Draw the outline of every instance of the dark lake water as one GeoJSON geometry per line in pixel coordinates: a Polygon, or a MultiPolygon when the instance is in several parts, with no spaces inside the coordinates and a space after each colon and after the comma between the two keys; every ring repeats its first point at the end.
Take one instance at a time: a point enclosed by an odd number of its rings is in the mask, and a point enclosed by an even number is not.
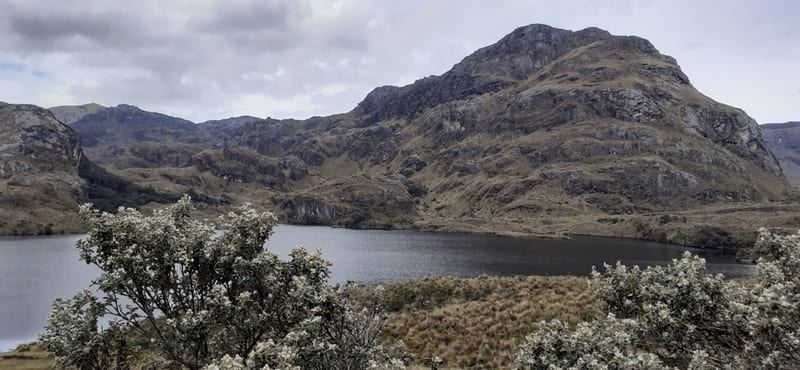
{"type": "MultiPolygon", "coordinates": [[[[472,277],[484,274],[492,276],[517,275],[588,275],[592,266],[620,261],[641,266],[664,264],[681,255],[685,248],[643,241],[582,237],[565,240],[527,239],[466,234],[426,233],[407,231],[350,230],[319,227],[280,225],[267,246],[285,258],[293,246],[304,245],[310,250],[321,249],[324,258],[333,261],[332,282],[344,282],[351,280],[366,283],[380,283],[429,276],[447,276],[472,277]]],[[[74,245],[81,235],[40,237],[0,237],[0,352],[10,349],[22,342],[34,340],[44,324],[54,298],[60,296],[65,298],[86,287],[98,272],[78,260],[78,252],[74,245]]],[[[736,264],[733,256],[713,251],[689,249],[707,259],[710,271],[735,276],[755,274],[755,266],[736,264]]]]}

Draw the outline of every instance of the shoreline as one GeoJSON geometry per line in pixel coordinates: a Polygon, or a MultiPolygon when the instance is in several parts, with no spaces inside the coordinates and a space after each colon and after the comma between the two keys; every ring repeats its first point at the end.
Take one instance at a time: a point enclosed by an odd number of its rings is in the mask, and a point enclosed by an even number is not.
{"type": "MultiPolygon", "coordinates": [[[[750,204],[701,206],[693,209],[623,214],[606,214],[552,215],[522,218],[503,215],[494,218],[472,217],[448,218],[431,214],[417,214],[414,219],[385,219],[379,214],[371,214],[370,221],[350,227],[335,219],[325,224],[291,223],[279,215],[281,225],[312,226],[324,226],[357,230],[401,230],[498,236],[531,239],[566,239],[581,236],[613,238],[655,242],[685,247],[734,251],[751,246],[760,227],[781,228],[793,231],[800,229],[800,220],[796,216],[800,211],[800,203],[768,202],[750,204]]],[[[0,228],[0,237],[15,237],[81,234],[86,232],[84,228],[60,224],[52,228],[53,233],[3,233],[11,230],[0,228]]],[[[212,219],[226,210],[220,209],[197,210],[196,217],[212,219]]],[[[150,207],[144,207],[145,214],[150,207]]]]}

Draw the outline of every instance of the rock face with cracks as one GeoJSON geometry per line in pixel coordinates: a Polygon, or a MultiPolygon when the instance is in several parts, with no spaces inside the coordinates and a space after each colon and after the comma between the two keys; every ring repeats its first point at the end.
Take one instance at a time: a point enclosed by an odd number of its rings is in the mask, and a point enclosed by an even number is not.
{"type": "Polygon", "coordinates": [[[800,185],[800,122],[788,122],[784,123],[779,123],[765,124],[760,126],[766,144],[775,155],[789,181],[795,186],[800,185]]]}
{"type": "Polygon", "coordinates": [[[77,200],[85,197],[84,187],[86,182],[78,175],[80,163],[85,160],[78,135],[70,128],[56,119],[49,111],[35,106],[0,103],[0,187],[0,205],[2,205],[4,217],[0,221],[0,231],[12,234],[39,234],[60,231],[61,222],[67,229],[77,226],[68,219],[77,211],[77,200]]]}

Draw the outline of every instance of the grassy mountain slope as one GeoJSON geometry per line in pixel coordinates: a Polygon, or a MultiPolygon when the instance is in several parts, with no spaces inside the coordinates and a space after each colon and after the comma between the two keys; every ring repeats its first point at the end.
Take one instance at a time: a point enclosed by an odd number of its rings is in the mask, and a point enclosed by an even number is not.
{"type": "MultiPolygon", "coordinates": [[[[741,110],[715,102],[694,89],[673,58],[661,54],[646,40],[631,36],[615,36],[595,27],[575,32],[539,25],[520,27],[493,45],[478,50],[440,76],[430,76],[403,87],[385,86],[374,89],[356,108],[347,113],[304,120],[244,120],[231,124],[201,125],[121,105],[85,117],[73,125],[81,136],[89,156],[130,181],[173,193],[191,192],[211,204],[232,204],[249,200],[277,209],[290,222],[365,227],[389,227],[517,233],[583,233],[647,238],[695,245],[709,238],[723,240],[746,238],[741,227],[749,222],[730,215],[745,204],[757,215],[763,204],[780,200],[789,186],[774,155],[768,150],[756,123],[741,110]]],[[[789,223],[785,213],[759,218],[769,226],[789,223]]]]}

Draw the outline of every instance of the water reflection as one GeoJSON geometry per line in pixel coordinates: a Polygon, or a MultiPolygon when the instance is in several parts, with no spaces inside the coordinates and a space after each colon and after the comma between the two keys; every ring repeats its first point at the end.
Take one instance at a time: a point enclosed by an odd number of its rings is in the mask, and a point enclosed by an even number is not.
{"type": "Polygon", "coordinates": [[[567,240],[531,239],[465,234],[423,233],[408,231],[361,231],[316,227],[282,225],[267,246],[286,257],[292,246],[304,244],[309,249],[322,249],[324,258],[334,261],[332,279],[337,282],[352,280],[369,283],[393,281],[425,276],[449,276],[472,277],[484,274],[496,276],[517,275],[588,275],[592,266],[600,266],[604,263],[612,264],[619,260],[627,264],[645,266],[665,264],[689,249],[707,259],[712,272],[736,277],[755,273],[755,266],[735,264],[735,257],[715,251],[696,250],[644,241],[588,237],[577,237],[567,240]]]}

